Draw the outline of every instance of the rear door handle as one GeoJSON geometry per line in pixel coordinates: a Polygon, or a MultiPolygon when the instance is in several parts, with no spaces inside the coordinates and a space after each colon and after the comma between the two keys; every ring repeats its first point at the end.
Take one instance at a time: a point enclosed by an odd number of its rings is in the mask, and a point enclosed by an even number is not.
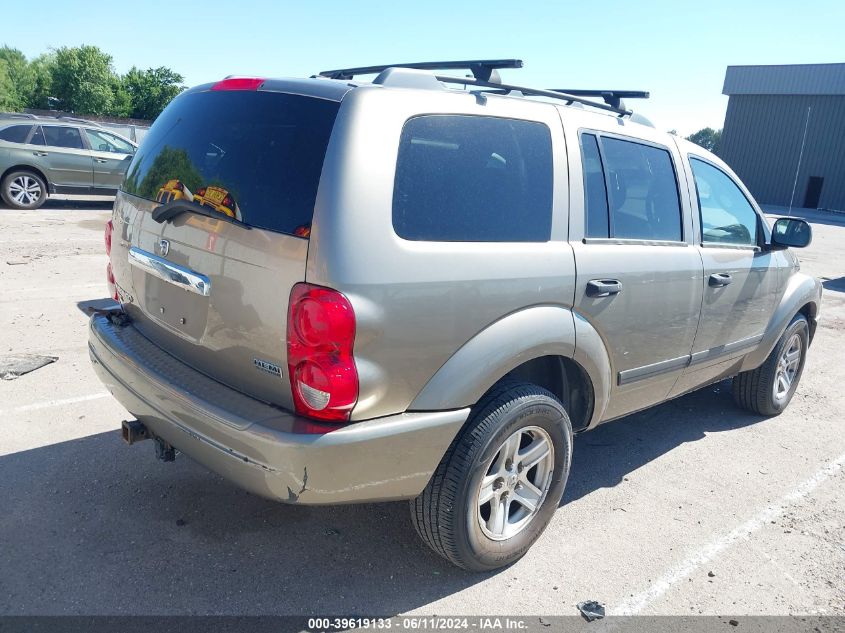
{"type": "Polygon", "coordinates": [[[729,285],[732,281],[731,275],[727,273],[718,273],[709,275],[709,285],[712,287],[721,287],[729,285]]]}
{"type": "Polygon", "coordinates": [[[48,152],[40,151],[34,151],[33,153],[35,156],[44,157],[48,156],[48,152]]]}
{"type": "Polygon", "coordinates": [[[587,296],[595,298],[611,296],[620,293],[622,289],[621,281],[614,279],[599,279],[597,280],[590,280],[586,286],[586,292],[587,296]]]}

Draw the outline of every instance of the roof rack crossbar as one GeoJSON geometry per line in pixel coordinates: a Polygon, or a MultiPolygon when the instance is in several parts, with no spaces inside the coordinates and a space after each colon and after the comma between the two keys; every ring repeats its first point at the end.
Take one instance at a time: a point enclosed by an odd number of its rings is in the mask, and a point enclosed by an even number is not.
{"type": "Polygon", "coordinates": [[[499,59],[497,60],[474,60],[403,63],[320,71],[319,76],[332,79],[351,80],[357,75],[376,74],[393,67],[423,70],[470,70],[477,80],[488,81],[494,81],[497,77],[496,70],[506,68],[523,68],[523,60],[515,59],[499,59]]]}
{"type": "Polygon", "coordinates": [[[498,92],[505,92],[516,91],[528,96],[540,96],[563,100],[569,103],[575,102],[602,110],[613,112],[620,116],[630,116],[633,112],[628,109],[594,101],[575,94],[554,90],[537,89],[476,79],[443,76],[437,75],[436,79],[444,83],[469,85],[490,88],[498,92]]]}
{"type": "Polygon", "coordinates": [[[622,98],[643,99],[647,99],[651,95],[646,91],[620,90],[594,90],[576,89],[552,88],[548,90],[578,96],[586,96],[601,97],[607,104],[616,108],[622,107],[622,98]]]}

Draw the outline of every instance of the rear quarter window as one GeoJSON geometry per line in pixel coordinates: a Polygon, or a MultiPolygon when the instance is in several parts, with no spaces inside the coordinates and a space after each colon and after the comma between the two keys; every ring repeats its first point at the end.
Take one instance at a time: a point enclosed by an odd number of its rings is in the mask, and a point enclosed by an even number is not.
{"type": "Polygon", "coordinates": [[[0,140],[17,143],[24,143],[26,140],[31,130],[32,126],[30,125],[11,125],[0,130],[0,140]]]}
{"type": "Polygon", "coordinates": [[[393,224],[395,232],[404,239],[419,241],[516,242],[541,242],[549,240],[551,231],[553,175],[551,136],[548,127],[541,123],[493,117],[457,115],[424,115],[407,120],[401,135],[393,195],[393,224]]]}
{"type": "Polygon", "coordinates": [[[306,235],[312,220],[317,190],[327,147],[339,106],[337,102],[303,96],[261,91],[206,91],[186,94],[176,98],[156,120],[133,159],[122,187],[124,192],[155,201],[186,198],[230,215],[252,226],[292,234],[306,235]]]}

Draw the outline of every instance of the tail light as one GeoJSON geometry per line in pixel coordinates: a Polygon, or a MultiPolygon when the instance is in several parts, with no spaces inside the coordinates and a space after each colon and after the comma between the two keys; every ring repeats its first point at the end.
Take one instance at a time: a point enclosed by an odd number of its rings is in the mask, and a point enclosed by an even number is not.
{"type": "Polygon", "coordinates": [[[340,422],[347,422],[358,397],[358,377],[353,356],[353,346],[355,334],[355,315],[349,300],[338,291],[300,282],[291,291],[287,327],[287,349],[289,374],[296,413],[318,420],[340,422]]]}
{"type": "MultiPolygon", "coordinates": [[[[110,261],[107,265],[107,284],[110,295],[116,302],[119,298],[116,289],[116,284],[110,261]]],[[[110,256],[112,246],[113,228],[113,223],[110,219],[106,224],[104,234],[105,249],[107,256],[110,256]]]]}

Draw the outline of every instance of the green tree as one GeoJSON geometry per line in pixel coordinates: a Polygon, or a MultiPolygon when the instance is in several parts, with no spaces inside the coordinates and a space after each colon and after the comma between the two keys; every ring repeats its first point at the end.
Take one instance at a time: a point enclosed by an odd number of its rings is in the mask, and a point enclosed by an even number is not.
{"type": "Polygon", "coordinates": [[[722,129],[716,130],[710,127],[706,127],[685,138],[688,140],[699,145],[704,148],[714,153],[718,153],[722,134],[722,129]]]}
{"type": "Polygon", "coordinates": [[[6,73],[11,83],[11,90],[6,89],[6,96],[7,108],[18,111],[29,105],[29,97],[34,91],[34,75],[26,58],[20,50],[3,45],[0,49],[0,59],[5,63],[6,73]]]}
{"type": "Polygon", "coordinates": [[[130,117],[132,110],[132,100],[130,95],[126,88],[124,78],[117,76],[112,76],[111,87],[113,96],[112,105],[108,114],[117,117],[130,117]]]}
{"type": "Polygon", "coordinates": [[[10,77],[8,70],[8,66],[5,60],[0,59],[0,111],[14,111],[17,109],[18,97],[15,91],[15,87],[10,77]]]}
{"type": "Polygon", "coordinates": [[[130,97],[132,106],[130,116],[134,118],[154,120],[172,99],[186,88],[182,85],[183,77],[166,67],[152,68],[143,71],[133,66],[123,78],[124,86],[130,97]]]}
{"type": "Polygon", "coordinates": [[[138,182],[139,174],[146,157],[142,154],[134,163],[134,168],[128,175],[123,187],[125,191],[149,199],[155,199],[159,189],[172,179],[178,179],[193,193],[203,185],[203,177],[184,149],[176,149],[164,146],[153,161],[142,180],[138,182]]]}
{"type": "Polygon", "coordinates": [[[94,46],[85,45],[78,47],[62,47],[55,52],[55,66],[52,73],[52,87],[61,109],[75,113],[100,115],[109,113],[114,103],[112,57],[94,46]]]}
{"type": "Polygon", "coordinates": [[[44,53],[30,62],[30,67],[33,79],[33,87],[32,92],[28,97],[28,107],[39,109],[51,109],[50,97],[53,97],[53,73],[56,65],[55,54],[51,53],[44,53]]]}

